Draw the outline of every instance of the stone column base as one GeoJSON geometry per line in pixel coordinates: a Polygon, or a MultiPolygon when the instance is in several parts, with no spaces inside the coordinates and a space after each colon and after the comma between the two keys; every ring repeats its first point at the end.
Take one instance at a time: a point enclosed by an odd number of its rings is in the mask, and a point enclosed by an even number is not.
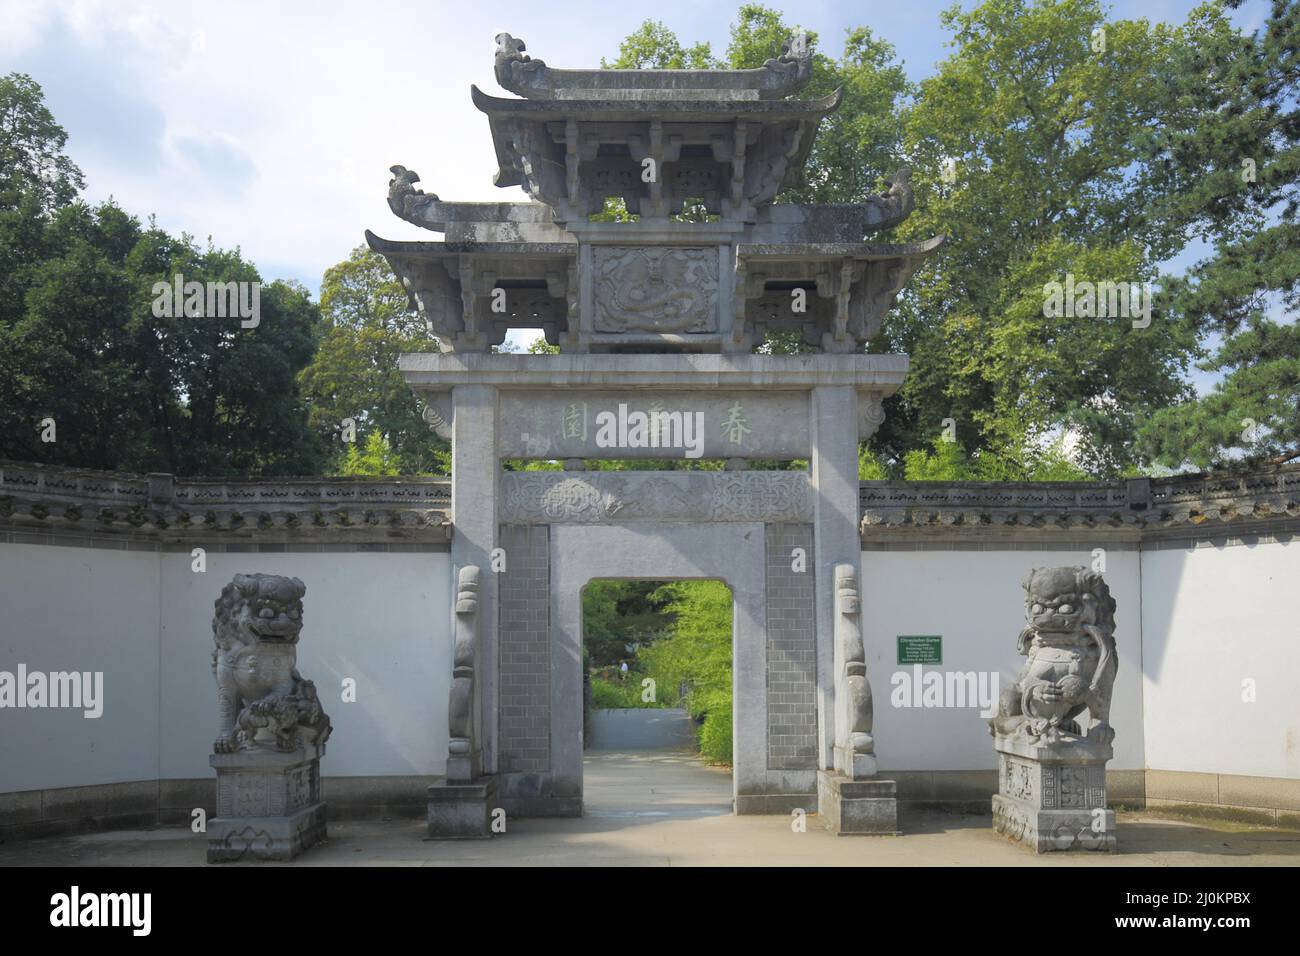
{"type": "Polygon", "coordinates": [[[442,781],[428,787],[428,834],[433,839],[470,839],[491,837],[492,813],[497,808],[498,777],[489,775],[467,783],[453,783],[442,781]]]}
{"type": "Polygon", "coordinates": [[[318,759],[325,749],[313,747],[290,752],[252,751],[210,755],[210,763],[217,772],[217,815],[207,822],[207,862],[214,863],[247,859],[288,861],[326,838],[326,806],[322,799],[318,759]]]}
{"type": "Polygon", "coordinates": [[[848,748],[837,745],[833,748],[834,765],[837,772],[853,780],[860,780],[874,778],[878,767],[875,755],[858,753],[848,748]]]}
{"type": "Polygon", "coordinates": [[[1113,853],[1117,848],[1114,813],[1107,808],[1105,765],[1113,753],[1109,744],[1084,737],[1050,742],[1030,741],[1014,736],[996,736],[995,745],[999,758],[999,791],[992,799],[993,829],[1039,852],[1088,850],[1113,853]]]}
{"type": "Polygon", "coordinates": [[[836,835],[855,835],[859,834],[898,835],[896,786],[893,780],[874,778],[854,781],[836,771],[818,770],[817,774],[818,794],[818,813],[826,828],[836,835]]]}

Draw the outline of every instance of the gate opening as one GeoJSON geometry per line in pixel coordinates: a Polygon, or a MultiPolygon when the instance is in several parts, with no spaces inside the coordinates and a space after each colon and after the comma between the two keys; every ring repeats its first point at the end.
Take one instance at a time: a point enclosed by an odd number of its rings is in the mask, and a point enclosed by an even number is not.
{"type": "Polygon", "coordinates": [[[733,593],[721,580],[650,580],[598,579],[587,584],[582,596],[584,691],[583,726],[584,748],[584,811],[591,815],[635,816],[706,815],[730,812],[732,792],[731,767],[734,750],[733,701],[733,593]]]}

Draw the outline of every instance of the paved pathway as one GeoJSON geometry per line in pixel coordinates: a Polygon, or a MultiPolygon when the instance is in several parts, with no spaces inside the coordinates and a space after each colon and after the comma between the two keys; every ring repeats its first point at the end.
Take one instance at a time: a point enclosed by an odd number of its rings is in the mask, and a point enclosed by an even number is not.
{"type": "MultiPolygon", "coordinates": [[[[1196,865],[1219,866],[1300,865],[1300,832],[1209,826],[1159,818],[1144,813],[1120,813],[1118,827],[1121,854],[1053,854],[1037,857],[991,832],[987,815],[904,812],[901,837],[835,837],[820,828],[816,816],[807,818],[807,833],[793,833],[789,817],[730,815],[731,775],[681,752],[592,752],[586,759],[587,815],[580,819],[510,820],[508,833],[485,841],[438,842],[425,839],[422,821],[331,821],[329,842],[301,857],[294,865],[395,865],[402,866],[527,865],[997,865],[1020,866],[1196,865]]],[[[51,838],[0,845],[0,864],[107,865],[196,865],[204,860],[203,836],[178,827],[51,838]]]]}

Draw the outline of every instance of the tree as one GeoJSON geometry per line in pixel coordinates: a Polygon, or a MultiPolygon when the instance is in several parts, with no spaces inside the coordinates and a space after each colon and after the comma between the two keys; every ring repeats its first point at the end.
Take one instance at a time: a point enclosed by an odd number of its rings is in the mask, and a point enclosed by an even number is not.
{"type": "MultiPolygon", "coordinates": [[[[811,79],[798,96],[806,98],[822,97],[843,89],[841,105],[823,121],[806,165],[796,173],[794,182],[778,198],[779,202],[828,203],[860,202],[881,191],[882,177],[901,165],[902,102],[913,90],[891,44],[874,36],[867,26],[847,30],[840,59],[818,52],[818,34],[809,30],[810,44],[814,50],[811,79]]],[[[782,43],[800,27],[787,25],[781,13],[752,2],[741,6],[732,27],[726,65],[734,69],[756,68],[780,54],[782,43]]]]}
{"type": "Polygon", "coordinates": [[[661,22],[647,19],[620,44],[619,54],[612,62],[602,58],[601,64],[604,69],[712,69],[722,65],[713,56],[708,42],[698,43],[688,48],[683,47],[676,35],[661,22]]]}
{"type": "Polygon", "coordinates": [[[646,671],[660,687],[674,690],[683,683],[689,688],[686,703],[689,714],[704,721],[700,731],[700,750],[703,755],[716,761],[730,762],[732,758],[732,640],[733,598],[730,589],[720,581],[695,580],[667,583],[651,593],[650,599],[673,616],[668,637],[642,649],[638,655],[646,671]]]}
{"type": "Polygon", "coordinates": [[[448,446],[422,419],[422,407],[397,367],[401,353],[439,351],[438,341],[428,333],[418,315],[408,309],[407,295],[381,256],[365,247],[357,247],[346,260],[327,269],[322,284],[320,305],[326,327],[314,357],[299,378],[310,405],[310,424],[323,435],[337,441],[348,418],[355,424],[357,442],[364,446],[371,434],[381,435],[393,451],[401,474],[444,473],[449,472],[448,446]]]}
{"type": "Polygon", "coordinates": [[[43,211],[48,212],[71,203],[85,184],[81,171],[63,152],[68,137],[44,104],[43,90],[28,74],[12,73],[0,79],[0,209],[11,209],[19,205],[22,196],[31,195],[43,211]]]}
{"type": "Polygon", "coordinates": [[[917,213],[899,229],[903,238],[950,237],[944,253],[918,274],[878,347],[911,354],[913,367],[877,438],[892,460],[930,444],[943,419],[955,419],[968,452],[990,451],[1028,474],[1034,454],[1064,429],[1076,439],[1075,457],[1093,474],[1118,474],[1138,461],[1133,438],[1139,419],[1187,394],[1186,374],[1195,344],[1194,330],[1160,310],[1145,328],[1128,319],[1047,314],[1047,284],[1073,276],[1076,281],[1151,282],[1158,264],[1186,241],[1180,221],[1146,212],[1167,186],[1144,175],[1146,137],[1169,113],[1162,89],[1178,50],[1193,42],[1199,22],[1180,29],[1138,21],[1107,22],[1096,0],[987,0],[967,12],[955,7],[942,15],[954,35],[954,51],[923,84],[906,118],[905,146],[916,171],[917,213]]]}
{"type": "Polygon", "coordinates": [[[373,430],[366,436],[362,445],[354,442],[347,445],[339,470],[342,475],[371,477],[380,476],[391,476],[400,474],[398,458],[381,432],[373,430]]]}
{"type": "Polygon", "coordinates": [[[318,313],[302,287],[278,282],[260,286],[260,322],[245,328],[239,315],[207,316],[182,307],[156,309],[155,283],[171,286],[178,273],[187,281],[238,282],[262,283],[254,266],[234,251],[197,248],[188,236],[172,237],[150,223],[149,229],[110,201],[93,207],[73,196],[81,175],[57,152],[66,137],[44,108],[38,87],[27,78],[9,79],[0,90],[9,139],[0,181],[17,202],[0,211],[0,456],[93,468],[217,475],[316,473],[322,450],[306,427],[306,412],[293,379],[313,351],[318,313]],[[44,441],[46,420],[53,421],[55,441],[44,441]]]}
{"type": "Polygon", "coordinates": [[[1152,457],[1169,466],[1226,466],[1236,457],[1252,464],[1285,462],[1300,457],[1300,287],[1300,225],[1295,217],[1300,200],[1300,113],[1295,92],[1300,84],[1300,4],[1276,0],[1264,28],[1248,37],[1223,28],[1202,30],[1202,43],[1182,49],[1175,81],[1164,88],[1174,110],[1185,101],[1203,105],[1196,125],[1166,124],[1152,144],[1153,170],[1181,187],[1167,199],[1168,215],[1186,220],[1213,241],[1213,253],[1168,286],[1169,308],[1219,343],[1200,366],[1223,376],[1207,394],[1154,412],[1141,429],[1141,443],[1152,457]]]}

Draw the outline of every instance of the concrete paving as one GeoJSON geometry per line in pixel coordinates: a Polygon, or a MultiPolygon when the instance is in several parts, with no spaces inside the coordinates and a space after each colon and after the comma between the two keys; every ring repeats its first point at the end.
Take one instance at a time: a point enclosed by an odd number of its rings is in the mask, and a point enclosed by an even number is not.
{"type": "Polygon", "coordinates": [[[594,709],[590,714],[590,735],[586,738],[588,747],[595,750],[632,750],[663,749],[667,750],[694,749],[696,739],[695,724],[684,709],[654,708],[621,708],[617,709],[594,709]]]}
{"type": "MultiPolygon", "coordinates": [[[[1033,865],[1050,866],[1300,866],[1300,832],[1176,821],[1149,813],[1118,813],[1119,854],[1033,854],[991,832],[989,815],[901,811],[902,837],[836,837],[821,829],[816,816],[807,817],[807,832],[795,832],[787,816],[731,816],[731,777],[726,769],[711,767],[688,753],[665,751],[590,752],[584,760],[587,812],[582,819],[524,819],[508,821],[508,833],[482,841],[440,842],[426,839],[422,820],[330,822],[329,841],[288,865],[487,866],[684,866],[700,865],[889,866],[1033,865]]],[[[204,836],[177,827],[40,839],[0,846],[0,866],[29,865],[111,866],[204,865],[204,836]]]]}

